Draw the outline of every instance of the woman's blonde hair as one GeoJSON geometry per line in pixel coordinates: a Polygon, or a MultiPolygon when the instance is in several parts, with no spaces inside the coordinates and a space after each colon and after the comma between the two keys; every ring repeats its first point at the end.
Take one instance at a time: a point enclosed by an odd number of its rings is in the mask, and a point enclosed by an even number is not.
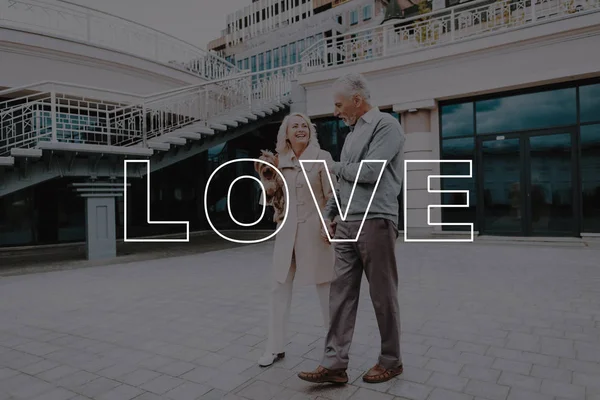
{"type": "Polygon", "coordinates": [[[316,127],[311,121],[309,117],[303,114],[298,112],[294,112],[285,117],[279,129],[277,137],[276,150],[277,154],[285,154],[289,152],[291,148],[289,142],[287,138],[287,132],[289,121],[292,117],[296,116],[300,117],[305,120],[309,128],[309,140],[308,147],[314,146],[315,147],[320,147],[317,136],[316,127]]]}

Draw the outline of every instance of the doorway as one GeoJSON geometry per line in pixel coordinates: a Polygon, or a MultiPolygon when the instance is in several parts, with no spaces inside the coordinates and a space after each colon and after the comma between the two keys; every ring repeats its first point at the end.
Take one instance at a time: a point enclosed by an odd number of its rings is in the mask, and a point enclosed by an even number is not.
{"type": "Polygon", "coordinates": [[[483,200],[483,207],[479,207],[479,232],[492,235],[536,236],[579,236],[578,217],[579,210],[576,186],[578,181],[576,161],[577,137],[575,129],[551,130],[483,136],[477,138],[477,158],[479,198],[483,200]]]}

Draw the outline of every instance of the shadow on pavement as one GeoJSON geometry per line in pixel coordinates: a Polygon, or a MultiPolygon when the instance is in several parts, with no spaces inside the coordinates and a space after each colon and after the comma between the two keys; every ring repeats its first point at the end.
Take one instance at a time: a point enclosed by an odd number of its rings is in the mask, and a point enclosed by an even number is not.
{"type": "MultiPolygon", "coordinates": [[[[248,245],[247,244],[231,242],[211,231],[191,234],[189,242],[153,242],[143,243],[118,241],[117,246],[117,257],[110,259],[91,261],[86,260],[86,248],[84,243],[64,245],[5,249],[0,249],[0,276],[9,276],[96,266],[116,264],[180,256],[197,254],[239,247],[248,245]]],[[[257,240],[268,236],[273,231],[253,231],[239,232],[221,232],[238,240],[257,240]]]]}

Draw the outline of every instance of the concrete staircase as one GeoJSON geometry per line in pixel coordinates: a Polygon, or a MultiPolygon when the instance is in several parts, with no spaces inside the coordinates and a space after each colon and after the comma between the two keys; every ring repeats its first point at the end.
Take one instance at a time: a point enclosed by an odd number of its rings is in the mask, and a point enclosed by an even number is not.
{"type": "Polygon", "coordinates": [[[94,90],[62,84],[45,82],[38,87],[17,88],[0,92],[0,98],[14,97],[0,103],[0,197],[53,178],[67,176],[96,180],[103,178],[118,180],[124,176],[124,160],[138,159],[150,161],[152,171],[168,166],[253,130],[280,117],[289,107],[291,95],[291,80],[295,77],[296,67],[292,66],[258,74],[247,74],[138,98],[118,101],[118,96],[101,98],[94,90]]]}

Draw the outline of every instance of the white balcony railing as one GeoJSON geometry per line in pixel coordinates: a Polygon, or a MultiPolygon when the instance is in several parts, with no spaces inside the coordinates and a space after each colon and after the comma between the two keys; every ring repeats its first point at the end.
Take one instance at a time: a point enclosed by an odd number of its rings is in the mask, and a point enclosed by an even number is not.
{"type": "Polygon", "coordinates": [[[107,48],[162,63],[174,65],[209,80],[224,78],[240,72],[235,66],[225,60],[177,38],[143,25],[103,12],[61,0],[0,0],[0,26],[28,31],[65,38],[107,48]]]}
{"type": "MultiPolygon", "coordinates": [[[[258,73],[249,73],[145,96],[140,96],[59,83],[43,82],[37,87],[45,89],[26,96],[0,102],[0,156],[10,155],[11,148],[34,148],[43,141],[116,146],[146,145],[147,140],[166,134],[190,124],[201,121],[209,122],[213,118],[259,109],[264,105],[287,102],[291,95],[292,81],[296,78],[300,64],[258,73]],[[80,95],[82,89],[96,97],[112,98],[125,97],[134,100],[123,102],[91,99],[89,95],[80,95]]],[[[0,97],[25,90],[34,91],[37,85],[0,91],[0,97]]]]}
{"type": "Polygon", "coordinates": [[[301,54],[302,72],[307,72],[405,53],[438,45],[451,43],[493,32],[505,30],[538,22],[562,18],[573,14],[600,11],[600,0],[478,0],[449,8],[401,20],[391,21],[377,27],[349,32],[333,37],[322,39],[308,48],[301,54]]]}

